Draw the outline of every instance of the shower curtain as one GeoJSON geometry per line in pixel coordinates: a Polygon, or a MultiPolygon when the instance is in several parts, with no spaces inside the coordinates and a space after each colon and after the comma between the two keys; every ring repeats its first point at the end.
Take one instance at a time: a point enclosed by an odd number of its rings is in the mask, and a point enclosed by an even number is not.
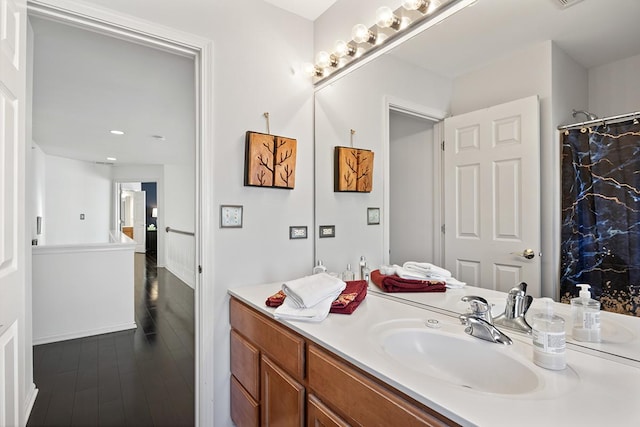
{"type": "Polygon", "coordinates": [[[560,295],[562,301],[567,302],[578,294],[577,283],[591,284],[593,297],[601,302],[603,310],[640,316],[640,125],[630,120],[619,123],[595,126],[561,133],[562,145],[562,207],[560,295]]]}

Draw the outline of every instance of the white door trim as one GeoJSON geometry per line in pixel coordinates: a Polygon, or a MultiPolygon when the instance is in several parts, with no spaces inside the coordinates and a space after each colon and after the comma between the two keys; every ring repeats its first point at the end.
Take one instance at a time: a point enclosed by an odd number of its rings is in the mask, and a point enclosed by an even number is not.
{"type": "Polygon", "coordinates": [[[201,265],[202,273],[195,276],[195,328],[196,334],[195,347],[195,418],[197,427],[213,425],[214,380],[214,346],[213,341],[215,318],[213,292],[213,264],[209,261],[213,259],[213,239],[203,239],[202,236],[213,234],[214,202],[213,170],[203,166],[214,164],[213,159],[213,42],[208,39],[96,6],[65,0],[28,0],[29,14],[57,20],[109,35],[139,42],[195,58],[197,106],[196,113],[196,214],[195,227],[196,261],[195,272],[201,265]]]}
{"type": "Polygon", "coordinates": [[[389,180],[390,172],[390,137],[389,132],[390,128],[389,117],[390,110],[429,120],[434,122],[434,135],[433,154],[434,158],[433,183],[434,194],[439,196],[433,200],[433,208],[434,228],[433,232],[434,240],[434,249],[440,249],[434,251],[434,263],[438,264],[441,260],[442,236],[440,231],[442,220],[441,198],[442,194],[441,185],[441,175],[442,153],[439,143],[435,143],[437,138],[441,137],[441,129],[437,124],[445,118],[447,113],[443,111],[421,105],[392,96],[385,96],[382,109],[383,167],[383,206],[382,213],[383,235],[382,256],[383,264],[389,264],[390,236],[389,210],[390,206],[390,184],[389,180]]]}

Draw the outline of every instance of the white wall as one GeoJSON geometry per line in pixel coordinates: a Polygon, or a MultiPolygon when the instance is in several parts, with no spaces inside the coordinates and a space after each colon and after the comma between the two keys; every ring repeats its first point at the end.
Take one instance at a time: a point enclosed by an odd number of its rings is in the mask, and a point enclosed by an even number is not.
{"type": "Polygon", "coordinates": [[[383,208],[385,171],[384,164],[386,137],[385,118],[388,114],[385,104],[386,97],[391,97],[404,103],[418,105],[443,112],[447,110],[451,94],[451,81],[385,55],[368,64],[317,92],[315,115],[316,148],[316,222],[320,225],[336,225],[336,238],[317,239],[316,257],[324,262],[329,271],[342,272],[348,263],[356,265],[360,256],[365,256],[371,266],[380,266],[384,260],[384,215],[380,225],[367,225],[367,207],[383,208]],[[334,193],[334,146],[350,146],[350,129],[355,129],[354,147],[373,150],[374,154],[373,188],[371,193],[334,193]]]}
{"type": "Polygon", "coordinates": [[[44,221],[45,215],[46,185],[46,176],[45,172],[46,164],[46,155],[37,144],[32,143],[28,163],[30,170],[30,186],[27,192],[30,204],[29,215],[27,222],[31,227],[31,239],[38,239],[38,245],[46,244],[45,231],[46,225],[44,221]],[[36,217],[40,216],[43,218],[41,226],[41,235],[37,235],[37,224],[36,217]]]}
{"type": "MultiPolygon", "coordinates": [[[[193,166],[173,165],[164,165],[165,192],[165,211],[163,216],[166,226],[180,230],[191,232],[195,232],[195,170],[193,166]]],[[[162,229],[157,232],[165,234],[165,252],[166,268],[191,287],[195,287],[195,237],[176,233],[165,233],[162,229]]]]}
{"type": "Polygon", "coordinates": [[[215,425],[229,425],[229,334],[227,289],[232,286],[289,279],[307,273],[313,265],[313,234],[306,240],[288,240],[289,225],[306,225],[313,231],[313,137],[312,86],[309,78],[300,73],[300,64],[313,57],[313,26],[311,22],[259,0],[235,1],[186,0],[178,2],[147,0],[90,0],[82,3],[98,5],[213,40],[214,55],[214,163],[208,166],[214,174],[214,193],[202,197],[214,197],[215,212],[205,212],[204,220],[213,222],[215,233],[202,238],[214,241],[214,259],[202,260],[204,269],[213,270],[214,283],[202,284],[214,292],[215,305],[207,308],[213,311],[215,319],[214,343],[215,387],[214,411],[215,425]],[[246,130],[267,131],[263,114],[270,111],[272,133],[296,138],[298,142],[296,187],[293,191],[243,187],[244,155],[244,139],[246,130]],[[244,225],[242,229],[218,229],[220,204],[244,204],[244,225]]]}
{"type": "Polygon", "coordinates": [[[640,73],[640,55],[638,55],[593,68],[588,70],[589,86],[589,111],[601,117],[616,115],[640,111],[640,84],[638,80],[640,73]]]}
{"type": "Polygon", "coordinates": [[[434,122],[398,112],[391,112],[389,132],[390,136],[390,172],[389,176],[390,186],[390,210],[388,219],[390,224],[390,264],[401,264],[407,261],[423,261],[434,262],[433,232],[434,228],[433,200],[439,196],[434,193],[433,183],[434,159],[433,151],[434,141],[434,122]]]}
{"type": "Polygon", "coordinates": [[[111,172],[109,166],[47,155],[45,160],[46,192],[45,210],[48,216],[42,220],[47,222],[45,239],[49,245],[72,243],[82,243],[107,242],[110,228],[111,202],[111,172]],[[80,219],[81,214],[85,214],[85,220],[80,219]]]}

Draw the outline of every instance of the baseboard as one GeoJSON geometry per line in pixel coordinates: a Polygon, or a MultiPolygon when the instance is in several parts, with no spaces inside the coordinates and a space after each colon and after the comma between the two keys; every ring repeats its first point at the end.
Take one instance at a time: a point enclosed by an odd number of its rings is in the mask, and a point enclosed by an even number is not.
{"type": "Polygon", "coordinates": [[[90,330],[86,330],[57,335],[42,337],[33,339],[33,345],[37,345],[46,344],[54,342],[63,341],[97,335],[133,329],[138,328],[135,322],[132,323],[129,323],[90,330]]]}
{"type": "Polygon", "coordinates": [[[35,401],[39,391],[36,387],[35,384],[31,383],[30,389],[26,396],[25,403],[25,421],[28,421],[32,410],[35,403],[35,401]]]}

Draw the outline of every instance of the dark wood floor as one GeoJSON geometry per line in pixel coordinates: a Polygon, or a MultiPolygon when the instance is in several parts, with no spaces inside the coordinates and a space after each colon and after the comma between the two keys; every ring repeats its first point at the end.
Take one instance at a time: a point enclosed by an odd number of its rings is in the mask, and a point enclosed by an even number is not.
{"type": "Polygon", "coordinates": [[[157,269],[154,256],[135,254],[135,308],[138,329],[37,346],[34,347],[34,380],[39,392],[27,426],[194,426],[194,291],[165,269],[157,269]]]}

